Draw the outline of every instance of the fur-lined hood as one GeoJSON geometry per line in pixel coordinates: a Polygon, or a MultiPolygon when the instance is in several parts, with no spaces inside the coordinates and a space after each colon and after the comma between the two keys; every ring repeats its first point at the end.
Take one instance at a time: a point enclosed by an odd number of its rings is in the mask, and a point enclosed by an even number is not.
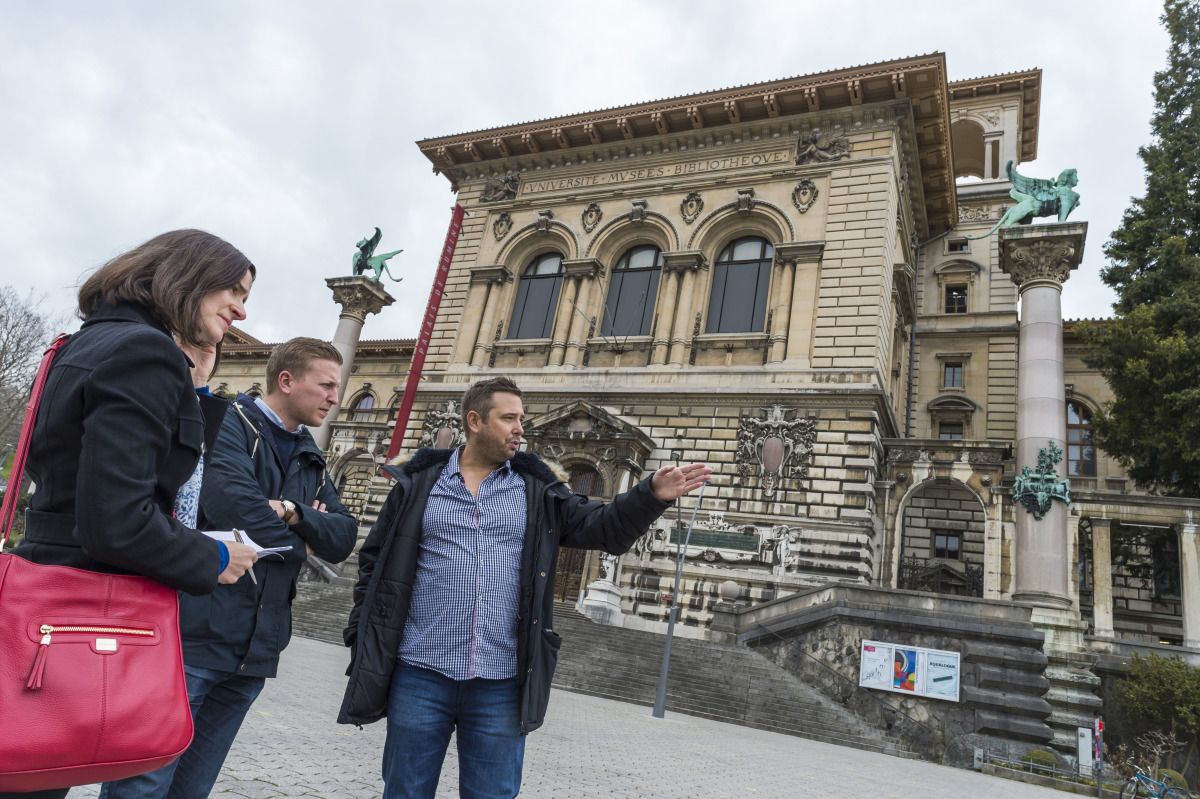
{"type": "MultiPolygon", "coordinates": [[[[435,467],[442,468],[449,461],[454,449],[420,448],[410,460],[402,464],[389,465],[382,467],[382,471],[398,481],[401,475],[410,476],[429,468],[435,467]]],[[[552,471],[549,465],[531,452],[519,451],[510,459],[513,469],[519,474],[532,476],[548,484],[565,482],[552,471]]]]}

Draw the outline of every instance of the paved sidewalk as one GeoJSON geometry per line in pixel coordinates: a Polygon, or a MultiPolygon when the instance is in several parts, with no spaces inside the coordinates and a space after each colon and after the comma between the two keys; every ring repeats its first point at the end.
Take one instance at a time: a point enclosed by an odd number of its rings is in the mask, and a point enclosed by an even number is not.
{"type": "MultiPolygon", "coordinates": [[[[902,759],[671,713],[663,720],[653,719],[648,708],[555,690],[545,726],[529,737],[522,797],[628,797],[732,799],[738,797],[862,797],[866,799],[949,799],[1003,797],[1010,799],[1054,799],[1060,792],[918,761],[902,759]]],[[[385,731],[383,721],[360,730],[333,723],[345,683],[346,649],[297,637],[283,656],[279,678],[270,681],[248,717],[212,797],[220,799],[273,799],[277,797],[320,797],[324,799],[363,799],[382,795],[379,767],[385,731]]],[[[457,765],[452,742],[437,797],[457,797],[457,765]]],[[[96,797],[96,787],[74,788],[69,797],[96,797]]]]}

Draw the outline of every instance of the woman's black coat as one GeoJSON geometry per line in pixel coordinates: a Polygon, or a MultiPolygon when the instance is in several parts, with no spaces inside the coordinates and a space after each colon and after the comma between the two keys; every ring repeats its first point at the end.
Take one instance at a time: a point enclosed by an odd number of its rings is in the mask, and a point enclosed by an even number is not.
{"type": "Polygon", "coordinates": [[[168,332],[145,308],[130,304],[98,308],[57,355],[41,401],[31,443],[27,470],[36,487],[29,506],[25,539],[14,553],[39,563],[77,567],[95,571],[137,573],[192,594],[208,593],[216,587],[221,554],[217,543],[172,518],[176,490],[194,471],[204,443],[206,422],[190,376],[190,363],[168,332]]]}

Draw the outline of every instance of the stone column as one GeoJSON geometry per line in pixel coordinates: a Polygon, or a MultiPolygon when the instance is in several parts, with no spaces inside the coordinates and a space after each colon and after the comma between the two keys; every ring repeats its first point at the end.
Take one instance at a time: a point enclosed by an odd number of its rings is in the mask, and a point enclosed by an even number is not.
{"type": "Polygon", "coordinates": [[[493,300],[493,295],[497,295],[502,284],[512,279],[512,274],[507,268],[501,265],[473,267],[470,271],[468,298],[460,319],[460,334],[452,363],[470,364],[477,345],[489,339],[482,324],[484,312],[493,300]]]}
{"type": "Polygon", "coordinates": [[[394,299],[384,288],[380,282],[362,275],[330,278],[325,281],[333,294],[334,300],[342,309],[332,343],[343,359],[340,375],[339,404],[331,409],[323,424],[312,432],[317,445],[323,449],[328,445],[331,433],[331,425],[337,419],[353,364],[357,346],[366,317],[393,303],[394,299]]]}
{"type": "Polygon", "coordinates": [[[665,365],[669,354],[671,333],[673,329],[678,303],[679,278],[677,272],[669,271],[664,268],[661,275],[660,297],[656,305],[660,310],[653,330],[651,365],[665,365]]]}
{"type": "Polygon", "coordinates": [[[770,306],[772,311],[772,328],[769,332],[770,340],[770,350],[769,363],[779,363],[785,360],[795,266],[795,262],[782,259],[776,249],[776,256],[770,306]]]}
{"type": "Polygon", "coordinates": [[[693,325],[695,289],[696,279],[701,270],[707,269],[707,262],[701,251],[682,251],[663,254],[664,271],[678,272],[679,289],[676,314],[671,334],[669,354],[667,361],[668,365],[681,367],[688,364],[693,325]]]}
{"type": "Polygon", "coordinates": [[[812,331],[816,309],[819,284],[819,266],[825,242],[793,242],[779,245],[776,249],[777,257],[791,260],[794,265],[794,277],[792,283],[792,294],[789,306],[788,328],[785,360],[807,366],[810,358],[812,331]]]}
{"type": "Polygon", "coordinates": [[[1112,638],[1114,634],[1113,617],[1111,542],[1111,519],[1090,518],[1092,537],[1093,634],[1099,637],[1112,638]]]}
{"type": "Polygon", "coordinates": [[[1189,522],[1179,525],[1180,576],[1184,637],[1184,647],[1200,648],[1200,532],[1197,524],[1189,522]]]}
{"type": "Polygon", "coordinates": [[[465,319],[479,318],[478,328],[474,338],[470,361],[470,366],[482,368],[486,366],[491,349],[494,335],[495,321],[503,294],[503,285],[513,279],[512,273],[504,266],[496,265],[471,269],[471,284],[483,283],[485,287],[483,294],[483,306],[479,309],[468,309],[468,313],[464,314],[465,319]],[[478,313],[478,317],[473,316],[478,313]]]}
{"type": "Polygon", "coordinates": [[[566,344],[573,319],[576,315],[576,306],[581,276],[568,274],[563,277],[564,283],[558,301],[551,333],[551,344],[547,362],[548,366],[558,366],[563,364],[566,344]]]}
{"type": "Polygon", "coordinates": [[[985,521],[984,565],[984,581],[983,598],[988,599],[1002,599],[1001,580],[1003,540],[1003,522],[999,515],[1002,510],[1002,505],[997,495],[993,493],[992,500],[986,508],[985,521]]]}
{"type": "MultiPolygon", "coordinates": [[[[1001,268],[1019,286],[1020,308],[1017,403],[1017,468],[1038,469],[1039,452],[1054,445],[1065,452],[1065,382],[1063,362],[1061,302],[1062,285],[1081,261],[1087,223],[1060,223],[1010,227],[1000,231],[1001,268]]],[[[1072,607],[1069,577],[1069,549],[1066,504],[1053,499],[1041,520],[1023,506],[1016,503],[1016,582],[1013,599],[1067,611],[1072,607]]],[[[1061,458],[1052,472],[1057,479],[1064,478],[1065,468],[1061,458]]]]}
{"type": "MultiPolygon", "coordinates": [[[[596,259],[569,260],[562,263],[567,277],[575,277],[579,282],[578,298],[575,305],[579,312],[572,311],[567,335],[564,362],[568,366],[582,367],[583,355],[586,349],[590,329],[593,323],[602,314],[592,313],[592,291],[598,284],[599,277],[603,272],[603,265],[596,259]]],[[[604,297],[599,302],[604,303],[604,297]]]]}

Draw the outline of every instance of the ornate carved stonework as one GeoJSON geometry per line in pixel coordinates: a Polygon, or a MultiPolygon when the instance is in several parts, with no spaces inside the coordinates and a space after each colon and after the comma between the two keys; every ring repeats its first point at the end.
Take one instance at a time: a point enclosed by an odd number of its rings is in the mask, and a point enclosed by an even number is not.
{"type": "Polygon", "coordinates": [[[1020,286],[1034,280],[1050,280],[1060,283],[1066,282],[1073,268],[1078,266],[1075,246],[1068,242],[1049,240],[1037,240],[1033,241],[1005,241],[1008,270],[1014,283],[1020,286]]]}
{"type": "Polygon", "coordinates": [[[590,203],[583,212],[581,218],[582,225],[585,233],[591,233],[596,227],[602,219],[602,211],[597,203],[590,203]]]}
{"type": "Polygon", "coordinates": [[[754,196],[755,190],[751,187],[737,189],[736,209],[739,214],[748,214],[753,208],[755,203],[754,196]]]}
{"type": "Polygon", "coordinates": [[[959,222],[971,222],[990,221],[996,218],[994,209],[990,206],[969,206],[959,205],[959,222]]]}
{"type": "Polygon", "coordinates": [[[1002,453],[994,450],[977,450],[969,452],[968,461],[971,465],[982,466],[995,466],[1002,465],[1004,461],[1002,453]]]}
{"type": "Polygon", "coordinates": [[[802,180],[797,184],[792,193],[792,201],[794,205],[800,213],[806,213],[814,204],[818,196],[818,189],[814,181],[806,178],[802,180]]]}
{"type": "Polygon", "coordinates": [[[379,313],[383,308],[393,303],[394,299],[379,282],[362,275],[345,277],[329,278],[325,282],[332,292],[334,300],[342,309],[341,314],[363,322],[369,314],[379,313]]]}
{"type": "Polygon", "coordinates": [[[891,447],[888,452],[887,461],[890,463],[910,463],[929,460],[928,454],[919,448],[915,447],[891,447]]]}
{"type": "Polygon", "coordinates": [[[538,217],[535,226],[538,233],[546,233],[550,231],[551,227],[551,223],[555,215],[552,210],[547,209],[538,212],[538,217]]]}
{"type": "Polygon", "coordinates": [[[503,239],[511,229],[512,225],[512,219],[509,213],[503,211],[495,220],[493,224],[493,232],[497,241],[503,239]]]}
{"type": "Polygon", "coordinates": [[[786,418],[792,410],[775,404],[760,418],[744,416],[739,421],[738,444],[735,460],[739,475],[746,483],[756,478],[765,497],[773,497],[782,478],[805,478],[816,434],[816,420],[809,418],[786,418]]]}
{"type": "Polygon", "coordinates": [[[690,192],[681,203],[680,210],[682,217],[686,224],[690,224],[694,223],[704,208],[704,203],[699,192],[690,192]]]}
{"type": "Polygon", "coordinates": [[[489,178],[486,181],[479,200],[486,203],[502,201],[514,199],[517,195],[519,184],[519,178],[510,170],[503,175],[489,178]]]}
{"type": "Polygon", "coordinates": [[[629,215],[630,220],[637,223],[644,222],[646,218],[647,208],[647,200],[636,200],[632,202],[632,209],[629,215]]]}
{"type": "Polygon", "coordinates": [[[461,410],[458,403],[453,400],[448,400],[444,407],[431,409],[426,415],[424,422],[423,431],[418,443],[419,447],[451,448],[463,443],[465,439],[463,434],[461,410]]]}
{"type": "Polygon", "coordinates": [[[836,137],[814,131],[801,137],[798,142],[796,160],[796,164],[800,165],[814,163],[834,161],[850,157],[851,153],[851,147],[848,139],[844,135],[836,137]]]}

